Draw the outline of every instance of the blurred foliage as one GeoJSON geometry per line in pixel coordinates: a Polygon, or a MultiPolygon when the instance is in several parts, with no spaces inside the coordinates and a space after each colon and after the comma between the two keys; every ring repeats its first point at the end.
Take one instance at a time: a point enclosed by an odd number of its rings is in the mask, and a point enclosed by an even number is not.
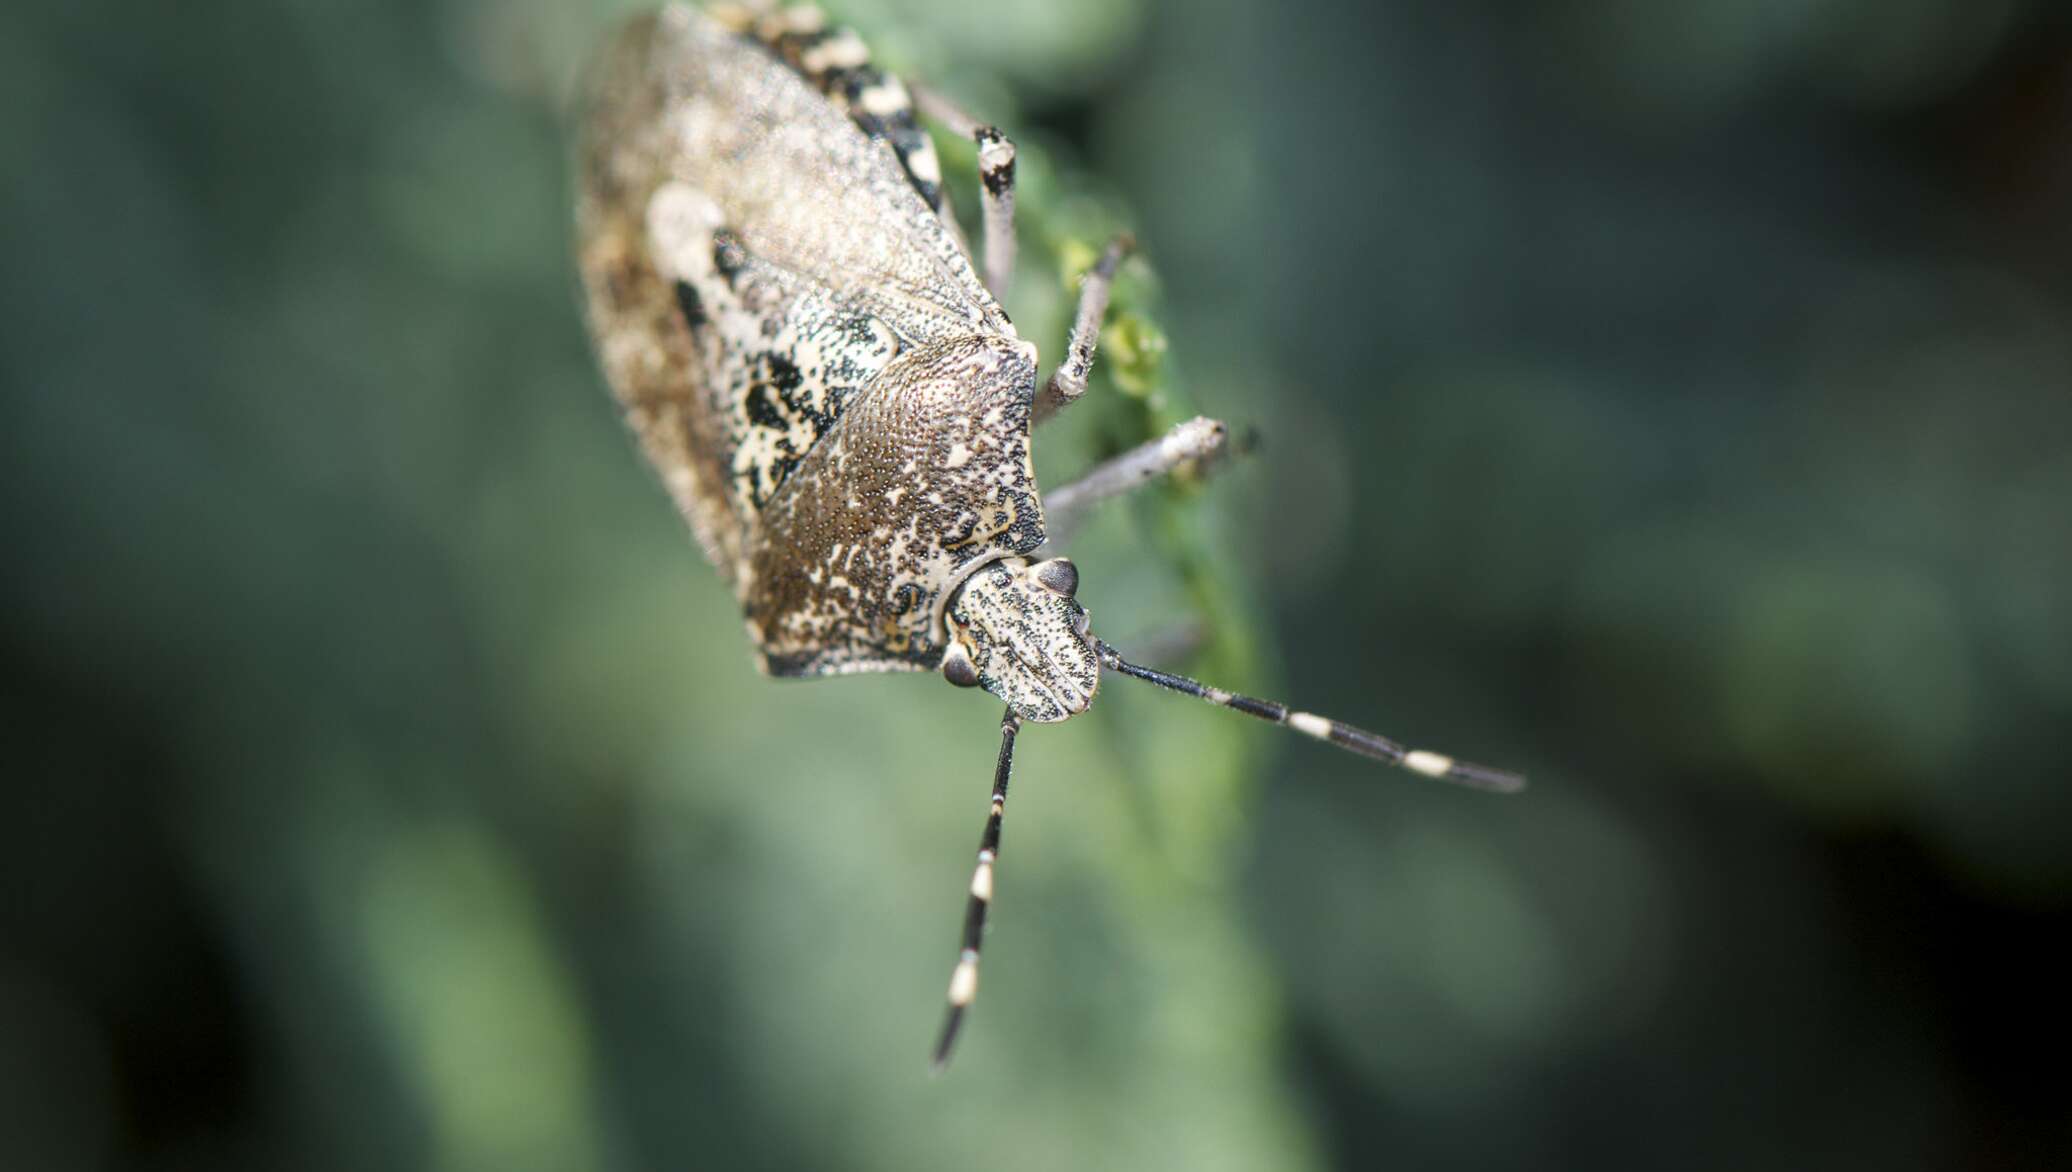
{"type": "MultiPolygon", "coordinates": [[[[1088,718],[1024,736],[981,1005],[951,1076],[924,1074],[994,752],[994,707],[919,675],[786,686],[754,674],[734,609],[623,436],[582,337],[571,272],[563,100],[585,53],[629,4],[498,0],[128,8],[89,1],[0,11],[0,600],[9,801],[0,828],[0,1168],[198,1168],[1701,1166],[2053,1167],[2072,1161],[2060,938],[2072,916],[2072,793],[2060,734],[2072,712],[2072,52],[2072,19],[2045,0],[1547,0],[1305,5],[859,0],[839,6],[889,62],[930,79],[1021,142],[1026,251],[1008,308],[1048,356],[1061,348],[1071,277],[1118,226],[1145,245],[1123,274],[1101,386],[1038,439],[1044,483],[1201,409],[1263,439],[1226,475],[1104,510],[1073,543],[1099,630],[1126,648],[1199,623],[1201,674],[1535,776],[1527,796],[1499,801],[1414,782],[1173,697],[1112,683],[1088,718]]],[[[943,144],[969,212],[969,150],[943,144]]]]}

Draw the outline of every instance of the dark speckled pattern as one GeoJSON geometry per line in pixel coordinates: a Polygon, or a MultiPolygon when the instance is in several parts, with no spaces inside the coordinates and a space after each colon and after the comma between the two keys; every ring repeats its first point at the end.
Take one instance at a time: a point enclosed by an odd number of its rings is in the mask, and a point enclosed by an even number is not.
{"type": "Polygon", "coordinates": [[[591,329],[604,370],[635,434],[711,558],[732,583],[766,670],[783,676],[934,668],[941,662],[943,596],[979,563],[1036,549],[1045,533],[1028,452],[1037,355],[1015,332],[931,207],[914,150],[898,151],[892,131],[913,126],[902,87],[856,61],[861,47],[811,30],[749,35],[680,5],[633,20],[595,66],[582,113],[577,245],[591,329]],[[859,84],[835,101],[814,87],[837,73],[859,84]],[[885,115],[874,136],[858,123],[867,104],[885,115]]]}

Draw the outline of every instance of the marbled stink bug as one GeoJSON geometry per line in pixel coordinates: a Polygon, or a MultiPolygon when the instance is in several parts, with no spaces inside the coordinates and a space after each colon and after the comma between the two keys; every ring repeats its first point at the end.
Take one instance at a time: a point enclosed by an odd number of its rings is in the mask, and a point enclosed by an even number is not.
{"type": "Polygon", "coordinates": [[[733,586],[763,670],[779,678],[927,670],[1005,701],[995,777],[935,1062],[946,1063],[974,995],[1015,737],[1023,722],[1057,723],[1089,708],[1106,670],[1205,700],[1426,776],[1494,790],[1516,790],[1522,778],[1402,745],[1356,727],[1132,663],[1092,633],[1073,562],[1045,550],[1047,536],[1091,504],[1211,455],[1225,442],[1222,425],[1196,418],[1040,497],[1030,461],[1031,428],[1085,393],[1113,274],[1129,242],[1113,242],[1084,280],[1063,361],[1041,382],[1036,347],[1019,336],[998,302],[1014,261],[1015,146],[997,131],[926,95],[918,109],[977,144],[986,281],[981,282],[946,200],[938,160],[908,88],[876,67],[853,32],[828,26],[817,9],[670,8],[628,23],[595,65],[580,114],[578,246],[590,328],[604,371],[634,433],[709,557],[733,586]]]}

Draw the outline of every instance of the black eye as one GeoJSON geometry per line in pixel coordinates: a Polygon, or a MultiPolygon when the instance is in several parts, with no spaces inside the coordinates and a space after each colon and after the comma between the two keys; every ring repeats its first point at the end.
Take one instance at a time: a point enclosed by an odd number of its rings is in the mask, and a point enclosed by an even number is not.
{"type": "Polygon", "coordinates": [[[953,644],[944,656],[941,669],[946,679],[955,686],[966,688],[978,686],[980,682],[978,670],[970,657],[961,646],[953,644]]]}
{"type": "Polygon", "coordinates": [[[1068,598],[1075,597],[1079,582],[1079,576],[1075,565],[1068,559],[1060,557],[1047,560],[1035,565],[1033,572],[1036,580],[1047,589],[1058,595],[1068,598]]]}

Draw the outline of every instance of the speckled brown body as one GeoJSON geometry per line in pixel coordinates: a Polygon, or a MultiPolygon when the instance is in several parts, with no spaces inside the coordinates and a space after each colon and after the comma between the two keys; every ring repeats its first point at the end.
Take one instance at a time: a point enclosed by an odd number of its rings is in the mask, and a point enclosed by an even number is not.
{"type": "Polygon", "coordinates": [[[1044,542],[1043,516],[1028,455],[1037,374],[1035,349],[1018,337],[939,214],[939,174],[897,81],[871,70],[857,46],[813,28],[742,28],[678,5],[632,22],[594,69],[583,112],[578,164],[579,261],[593,335],[609,381],[633,429],[710,558],[733,585],[764,668],[777,676],[936,668],[944,657],[943,608],[955,587],[985,563],[1033,551],[1044,542]]]}
{"type": "MultiPolygon", "coordinates": [[[[925,669],[1005,701],[1000,748],[934,1063],[946,1063],[976,991],[1015,739],[1024,722],[1058,723],[1089,709],[1109,670],[1428,776],[1495,789],[1516,789],[1524,779],[1401,744],[1347,724],[1133,663],[1095,636],[1070,559],[1029,557],[1046,542],[1045,520],[1030,462],[1030,431],[1039,413],[1037,359],[978,279],[943,204],[938,165],[904,87],[871,66],[860,41],[809,7],[716,10],[710,17],[679,6],[632,21],[596,66],[583,115],[579,171],[579,256],[594,343],[626,417],[713,561],[732,583],[765,671],[786,676],[925,669]]],[[[1099,465],[1055,495],[1061,526],[1092,502],[1216,453],[1226,429],[1198,418],[1099,465]]],[[[1012,271],[1014,146],[1001,134],[938,102],[933,114],[976,143],[991,287],[1007,288],[1012,271]]],[[[1084,278],[1063,360],[1044,384],[1041,412],[1052,413],[1084,394],[1113,276],[1129,241],[1118,236],[1084,278]]]]}

